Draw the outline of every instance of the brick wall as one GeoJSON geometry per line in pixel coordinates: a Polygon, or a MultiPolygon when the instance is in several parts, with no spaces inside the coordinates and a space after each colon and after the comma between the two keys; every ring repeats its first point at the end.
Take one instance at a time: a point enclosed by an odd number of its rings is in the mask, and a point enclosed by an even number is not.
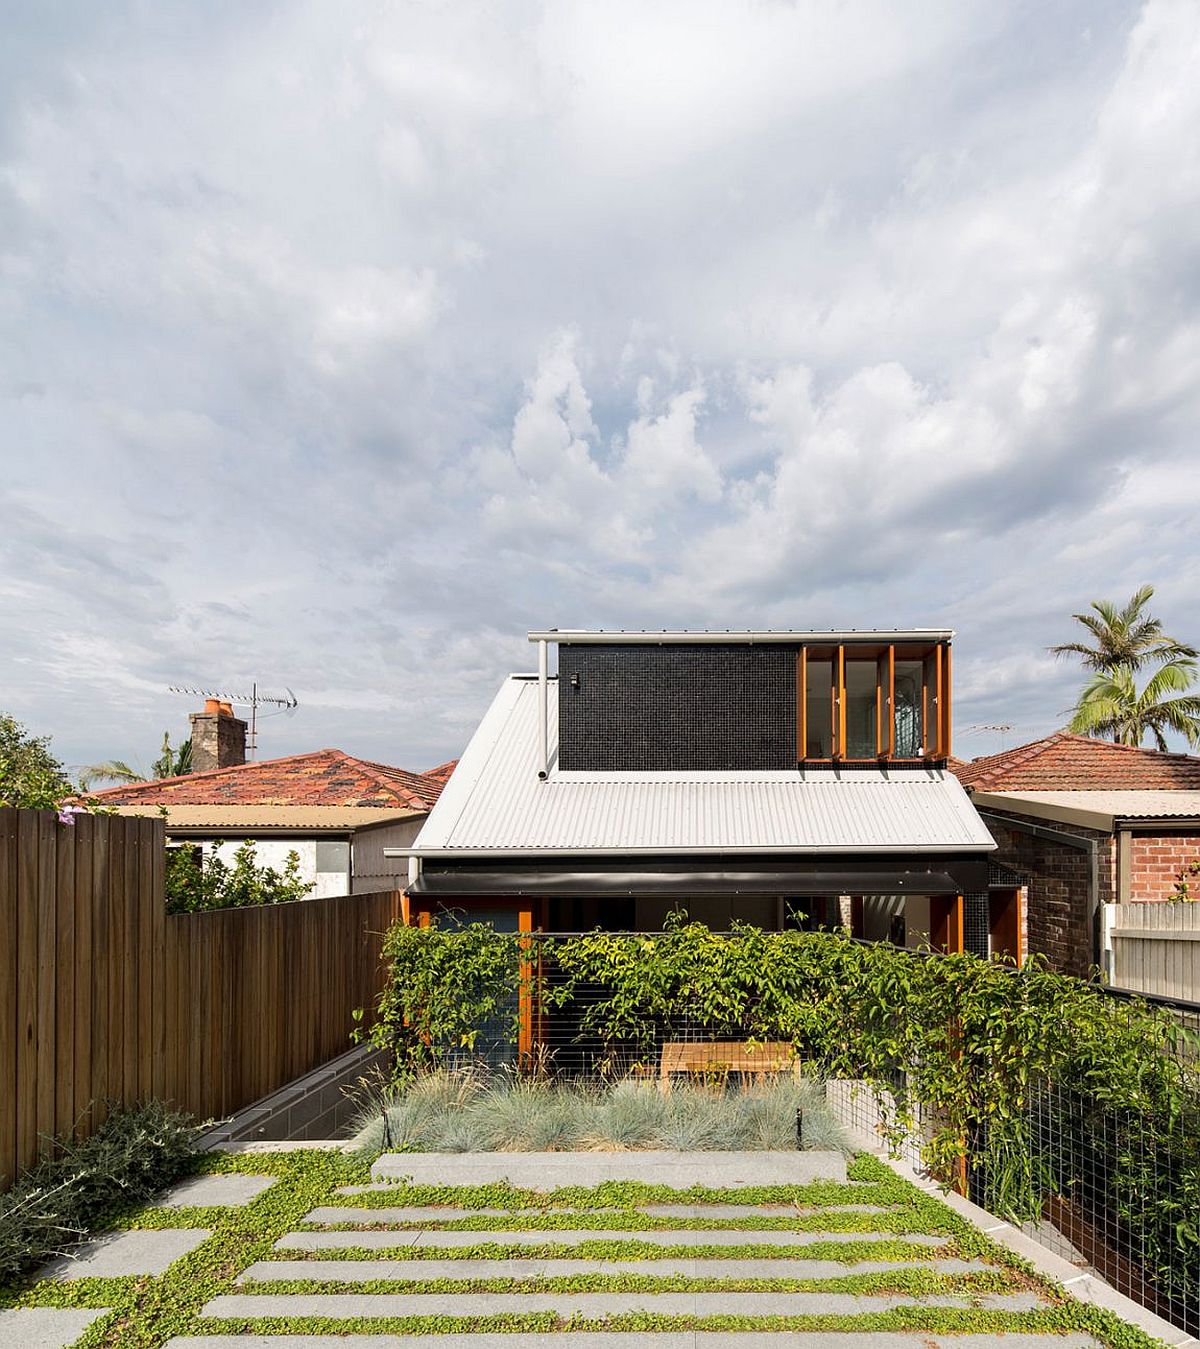
{"type": "MultiPolygon", "coordinates": [[[[1129,834],[1129,897],[1130,902],[1157,901],[1171,898],[1181,869],[1200,856],[1200,833],[1193,830],[1150,834],[1134,833],[1129,834]]],[[[1193,894],[1200,891],[1200,877],[1188,879],[1193,894]]]]}
{"type": "MultiPolygon", "coordinates": [[[[1080,977],[1086,976],[1094,961],[1093,938],[1088,921],[1091,862],[1087,851],[1002,826],[989,816],[988,825],[999,847],[993,859],[1028,878],[1027,919],[1027,951],[1044,953],[1057,970],[1080,977]]],[[[1099,903],[1113,902],[1115,874],[1113,836],[1084,828],[1031,820],[1027,822],[1053,828],[1056,832],[1099,842],[1098,871],[1099,903]]]]}

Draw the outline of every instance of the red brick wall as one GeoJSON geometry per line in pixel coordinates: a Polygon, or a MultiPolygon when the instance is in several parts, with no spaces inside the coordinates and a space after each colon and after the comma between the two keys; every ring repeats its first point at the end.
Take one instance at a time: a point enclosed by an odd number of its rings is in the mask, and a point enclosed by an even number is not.
{"type": "MultiPolygon", "coordinates": [[[[1129,899],[1133,902],[1165,900],[1172,897],[1180,870],[1200,856],[1200,835],[1195,831],[1178,831],[1152,834],[1134,833],[1129,834],[1129,899]]],[[[1188,878],[1192,894],[1200,893],[1200,877],[1188,878]]]]}
{"type": "MultiPolygon", "coordinates": [[[[1044,953],[1056,970],[1084,978],[1094,963],[1093,938],[1088,921],[1091,864],[1088,851],[1005,827],[989,817],[988,826],[999,847],[993,860],[1025,876],[1028,885],[1027,916],[1028,951],[1044,953]]],[[[1099,844],[1098,871],[1099,903],[1111,902],[1114,897],[1114,852],[1112,836],[1080,827],[1029,820],[1028,824],[1039,824],[1058,833],[1094,840],[1099,844]]]]}

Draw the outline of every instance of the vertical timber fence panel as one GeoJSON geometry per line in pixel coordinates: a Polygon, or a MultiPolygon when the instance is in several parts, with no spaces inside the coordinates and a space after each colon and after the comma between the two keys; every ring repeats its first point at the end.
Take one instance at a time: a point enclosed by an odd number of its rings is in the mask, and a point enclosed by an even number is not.
{"type": "Polygon", "coordinates": [[[159,819],[83,815],[63,826],[52,812],[0,808],[0,1191],[37,1158],[53,1136],[84,1136],[101,1123],[110,1107],[159,1098],[204,1119],[231,1114],[346,1050],[355,1007],[371,1008],[382,985],[381,939],[403,910],[396,891],[179,915],[165,913],[165,828],[159,819]]]}

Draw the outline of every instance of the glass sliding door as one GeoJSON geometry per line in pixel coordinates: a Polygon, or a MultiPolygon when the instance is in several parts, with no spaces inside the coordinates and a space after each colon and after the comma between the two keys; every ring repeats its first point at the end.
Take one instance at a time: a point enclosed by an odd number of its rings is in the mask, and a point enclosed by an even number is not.
{"type": "Polygon", "coordinates": [[[897,758],[914,759],[922,756],[924,741],[922,721],[923,663],[918,660],[897,660],[895,664],[894,703],[894,753],[897,758]]]}
{"type": "Polygon", "coordinates": [[[877,660],[873,657],[868,660],[847,659],[845,664],[846,736],[845,756],[849,759],[874,759],[878,754],[878,735],[877,660]]]}
{"type": "Polygon", "coordinates": [[[806,665],[805,721],[806,737],[805,757],[809,759],[832,759],[834,746],[833,733],[833,676],[834,666],[832,660],[808,658],[806,665]]]}

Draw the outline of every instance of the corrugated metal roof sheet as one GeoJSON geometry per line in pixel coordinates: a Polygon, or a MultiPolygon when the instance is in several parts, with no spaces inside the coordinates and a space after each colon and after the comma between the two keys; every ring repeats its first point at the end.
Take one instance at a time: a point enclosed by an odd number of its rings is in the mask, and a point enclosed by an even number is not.
{"type": "Polygon", "coordinates": [[[1200,817],[1200,791],[1168,789],[1160,790],[1097,790],[1029,791],[995,791],[979,794],[981,799],[1000,804],[1010,804],[1015,811],[1023,804],[1094,813],[1098,819],[1108,820],[1099,827],[1111,828],[1115,819],[1187,819],[1200,817]]]}
{"type": "MultiPolygon", "coordinates": [[[[995,845],[960,784],[949,772],[919,769],[736,773],[551,774],[545,782],[538,779],[538,685],[526,677],[511,677],[502,687],[416,841],[416,852],[568,853],[679,852],[921,852],[990,850],[995,845]]],[[[557,690],[552,681],[549,690],[551,764],[556,750],[557,690]]]]}

